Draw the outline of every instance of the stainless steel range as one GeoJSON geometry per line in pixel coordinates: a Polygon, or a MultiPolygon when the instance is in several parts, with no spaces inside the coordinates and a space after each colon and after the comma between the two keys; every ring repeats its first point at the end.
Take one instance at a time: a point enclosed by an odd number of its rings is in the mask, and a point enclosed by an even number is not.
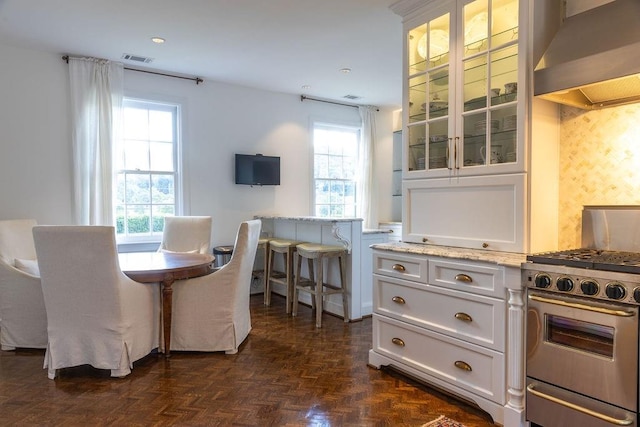
{"type": "Polygon", "coordinates": [[[638,376],[640,290],[640,206],[596,206],[584,208],[582,219],[582,247],[574,250],[529,255],[523,267],[523,282],[527,289],[526,362],[527,387],[526,392],[526,416],[533,426],[556,427],[578,426],[583,427],[596,427],[617,425],[637,426],[639,409],[638,376]]]}

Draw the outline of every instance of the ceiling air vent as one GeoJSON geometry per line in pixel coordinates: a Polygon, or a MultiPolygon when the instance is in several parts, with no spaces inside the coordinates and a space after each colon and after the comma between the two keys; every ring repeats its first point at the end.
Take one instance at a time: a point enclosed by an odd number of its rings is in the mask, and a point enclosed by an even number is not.
{"type": "Polygon", "coordinates": [[[343,98],[351,100],[356,100],[361,98],[360,96],[352,95],[347,95],[343,96],[343,98]]]}
{"type": "Polygon", "coordinates": [[[126,53],[122,55],[122,59],[136,62],[147,63],[151,63],[153,60],[153,58],[149,58],[136,55],[128,54],[127,55],[126,53]]]}

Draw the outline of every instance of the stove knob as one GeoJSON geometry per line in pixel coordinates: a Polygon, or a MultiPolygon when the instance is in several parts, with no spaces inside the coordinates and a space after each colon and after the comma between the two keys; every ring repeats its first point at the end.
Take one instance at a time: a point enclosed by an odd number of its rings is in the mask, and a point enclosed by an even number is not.
{"type": "Polygon", "coordinates": [[[620,300],[625,298],[626,294],[626,289],[622,284],[613,282],[614,283],[608,283],[606,287],[605,292],[608,298],[616,300],[620,300]]]}
{"type": "Polygon", "coordinates": [[[640,303],[640,287],[636,287],[634,290],[633,295],[634,300],[639,303],[640,303]]]}
{"type": "Polygon", "coordinates": [[[556,285],[559,291],[568,292],[572,290],[574,285],[572,279],[568,277],[561,277],[557,279],[556,285]]]}
{"type": "Polygon", "coordinates": [[[590,280],[584,280],[583,282],[582,280],[580,287],[583,294],[592,296],[598,294],[599,290],[599,286],[597,282],[590,280]]]}
{"type": "Polygon", "coordinates": [[[552,281],[549,275],[545,273],[540,273],[535,275],[535,287],[540,288],[548,288],[552,285],[552,281]]]}

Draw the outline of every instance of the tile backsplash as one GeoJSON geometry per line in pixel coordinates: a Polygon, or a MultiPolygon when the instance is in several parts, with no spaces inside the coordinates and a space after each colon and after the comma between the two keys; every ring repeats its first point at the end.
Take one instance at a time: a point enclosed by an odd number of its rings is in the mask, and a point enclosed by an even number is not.
{"type": "Polygon", "coordinates": [[[580,247],[581,221],[582,205],[633,205],[640,204],[640,103],[598,110],[588,111],[566,106],[561,106],[560,151],[560,176],[559,249],[580,247]]]}

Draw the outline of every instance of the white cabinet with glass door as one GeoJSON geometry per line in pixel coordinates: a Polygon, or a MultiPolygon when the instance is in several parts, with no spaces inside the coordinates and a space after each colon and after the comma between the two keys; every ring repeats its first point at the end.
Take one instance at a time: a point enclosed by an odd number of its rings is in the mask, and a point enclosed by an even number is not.
{"type": "Polygon", "coordinates": [[[402,16],[405,35],[404,51],[403,144],[403,241],[513,252],[554,250],[554,228],[557,223],[558,135],[557,106],[532,97],[533,66],[543,50],[532,42],[550,38],[560,22],[560,4],[554,0],[403,0],[392,5],[392,10],[402,16]],[[485,220],[484,227],[473,227],[478,221],[478,211],[485,220]],[[439,205],[446,199],[450,202],[446,205],[439,205]]]}
{"type": "Polygon", "coordinates": [[[518,96],[518,84],[521,79],[519,49],[518,0],[467,0],[463,1],[431,2],[423,13],[406,22],[404,118],[406,143],[404,170],[405,179],[417,178],[505,173],[523,171],[521,133],[518,126],[523,108],[518,96]]]}

